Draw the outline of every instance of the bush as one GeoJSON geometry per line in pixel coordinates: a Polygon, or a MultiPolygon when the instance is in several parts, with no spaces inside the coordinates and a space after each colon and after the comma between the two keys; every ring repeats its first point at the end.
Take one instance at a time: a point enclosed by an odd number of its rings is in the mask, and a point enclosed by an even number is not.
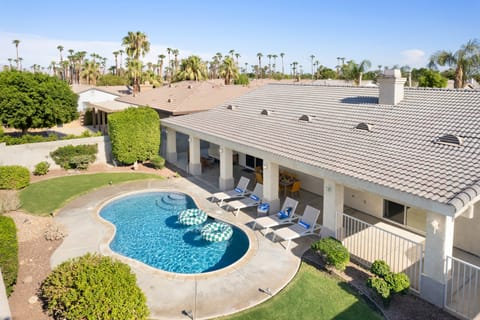
{"type": "Polygon", "coordinates": [[[154,109],[147,107],[141,107],[135,108],[131,107],[121,112],[117,112],[109,115],[108,120],[109,124],[108,126],[110,139],[112,146],[112,153],[114,157],[124,164],[129,165],[139,161],[146,161],[159,153],[160,139],[160,120],[158,114],[154,109]]]}
{"type": "Polygon", "coordinates": [[[146,303],[146,298],[136,283],[136,278],[128,266],[109,257],[88,254],[81,257],[67,261],[58,266],[45,280],[41,285],[40,292],[46,303],[46,309],[55,319],[147,319],[149,312],[146,303]]]}
{"type": "Polygon", "coordinates": [[[12,211],[18,209],[21,205],[19,195],[17,191],[18,190],[0,190],[0,214],[1,214],[12,211]]]}
{"type": "Polygon", "coordinates": [[[13,291],[13,287],[16,283],[18,270],[18,246],[16,228],[14,221],[10,217],[0,216],[0,243],[2,244],[0,247],[0,267],[8,297],[13,291]]]}
{"type": "Polygon", "coordinates": [[[50,155],[56,164],[60,166],[66,170],[71,169],[78,169],[83,170],[88,168],[89,164],[94,162],[96,159],[96,154],[98,150],[98,146],[96,145],[79,145],[77,146],[69,145],[61,147],[54,151],[50,153],[50,155]]]}
{"type": "Polygon", "coordinates": [[[349,251],[343,246],[341,242],[335,239],[330,237],[331,238],[324,238],[311,245],[312,249],[319,252],[325,257],[326,264],[334,266],[337,270],[344,271],[350,259],[349,251]]]}
{"type": "Polygon", "coordinates": [[[34,172],[33,170],[34,175],[45,175],[48,173],[50,166],[50,165],[47,161],[43,161],[35,165],[35,167],[34,172]]]}
{"type": "Polygon", "coordinates": [[[387,282],[392,293],[404,293],[408,292],[410,285],[410,281],[408,277],[405,273],[388,273],[384,278],[386,282],[387,282]]]}
{"type": "Polygon", "coordinates": [[[375,260],[372,264],[371,268],[370,269],[371,272],[379,277],[383,278],[387,275],[391,273],[390,268],[390,267],[385,261],[381,260],[375,260]]]}
{"type": "Polygon", "coordinates": [[[165,159],[163,157],[159,156],[154,156],[150,161],[154,168],[157,169],[162,169],[164,167],[165,163],[165,159]]]}
{"type": "Polygon", "coordinates": [[[385,305],[388,305],[391,299],[391,291],[389,286],[387,282],[382,278],[374,277],[372,277],[367,280],[367,285],[373,289],[382,299],[385,305]]]}
{"type": "Polygon", "coordinates": [[[249,79],[247,75],[245,74],[240,74],[238,78],[234,80],[234,84],[237,85],[248,85],[249,83],[249,79]]]}
{"type": "Polygon", "coordinates": [[[85,126],[89,125],[92,125],[93,123],[93,117],[92,110],[91,108],[87,108],[85,111],[83,118],[83,123],[81,124],[85,126]]]}
{"type": "Polygon", "coordinates": [[[10,166],[0,166],[0,189],[21,189],[29,185],[30,179],[30,173],[28,169],[24,167],[16,165],[10,166]]]}

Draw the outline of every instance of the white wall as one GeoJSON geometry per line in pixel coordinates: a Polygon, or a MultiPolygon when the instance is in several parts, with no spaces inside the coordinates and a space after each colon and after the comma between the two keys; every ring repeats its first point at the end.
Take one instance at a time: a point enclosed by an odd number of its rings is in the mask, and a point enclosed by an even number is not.
{"type": "Polygon", "coordinates": [[[95,137],[47,142],[7,146],[3,143],[0,144],[0,165],[20,165],[26,167],[31,171],[33,171],[36,164],[43,161],[50,163],[50,168],[61,168],[50,158],[50,153],[60,147],[68,145],[97,144],[98,148],[95,164],[100,163],[106,163],[111,161],[111,144],[108,136],[102,136],[98,137],[95,137]]]}
{"type": "Polygon", "coordinates": [[[354,208],[358,210],[372,215],[381,218],[383,217],[383,198],[371,193],[361,191],[352,189],[345,187],[344,192],[344,205],[354,208]]]}
{"type": "Polygon", "coordinates": [[[478,234],[480,229],[480,203],[477,202],[474,207],[474,215],[472,219],[461,217],[455,218],[454,246],[466,251],[474,254],[480,257],[480,246],[478,234]]]}
{"type": "Polygon", "coordinates": [[[81,112],[86,110],[86,102],[93,102],[112,101],[119,96],[116,95],[101,91],[94,89],[89,89],[89,90],[79,93],[79,97],[78,102],[77,111],[81,112]]]}

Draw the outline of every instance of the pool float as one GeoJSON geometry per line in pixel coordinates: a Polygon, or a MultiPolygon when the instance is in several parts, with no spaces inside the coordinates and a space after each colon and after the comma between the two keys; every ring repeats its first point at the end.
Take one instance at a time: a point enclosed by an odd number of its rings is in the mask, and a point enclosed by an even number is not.
{"type": "Polygon", "coordinates": [[[188,209],[184,210],[179,214],[178,221],[183,224],[186,225],[196,225],[204,223],[207,220],[208,216],[206,212],[200,209],[196,208],[192,209],[188,209]]]}
{"type": "Polygon", "coordinates": [[[233,234],[233,229],[229,224],[221,222],[213,222],[206,225],[202,228],[201,233],[202,238],[208,241],[214,242],[225,241],[230,239],[233,234]]]}

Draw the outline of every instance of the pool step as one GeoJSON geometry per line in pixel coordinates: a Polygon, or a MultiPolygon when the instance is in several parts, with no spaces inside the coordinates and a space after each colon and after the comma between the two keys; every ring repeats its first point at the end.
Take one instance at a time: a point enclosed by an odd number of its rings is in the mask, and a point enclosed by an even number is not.
{"type": "Polygon", "coordinates": [[[166,204],[169,205],[174,205],[178,206],[187,204],[188,199],[187,199],[186,195],[181,194],[177,193],[172,193],[162,197],[161,201],[166,204]]]}

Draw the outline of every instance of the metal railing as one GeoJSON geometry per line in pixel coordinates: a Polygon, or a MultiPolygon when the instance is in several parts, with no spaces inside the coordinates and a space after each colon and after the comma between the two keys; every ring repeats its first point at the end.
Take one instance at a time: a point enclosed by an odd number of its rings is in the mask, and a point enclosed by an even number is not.
{"type": "Polygon", "coordinates": [[[411,289],[418,293],[420,289],[420,282],[423,265],[423,244],[406,238],[363,221],[343,213],[337,213],[337,220],[338,224],[336,236],[350,252],[351,256],[364,266],[369,267],[376,260],[382,260],[386,261],[394,272],[404,272],[409,277],[411,289]]]}
{"type": "Polygon", "coordinates": [[[468,319],[480,318],[480,267],[471,264],[460,259],[449,256],[446,257],[445,265],[447,269],[447,286],[445,292],[445,299],[444,304],[446,309],[458,315],[468,319]]]}

